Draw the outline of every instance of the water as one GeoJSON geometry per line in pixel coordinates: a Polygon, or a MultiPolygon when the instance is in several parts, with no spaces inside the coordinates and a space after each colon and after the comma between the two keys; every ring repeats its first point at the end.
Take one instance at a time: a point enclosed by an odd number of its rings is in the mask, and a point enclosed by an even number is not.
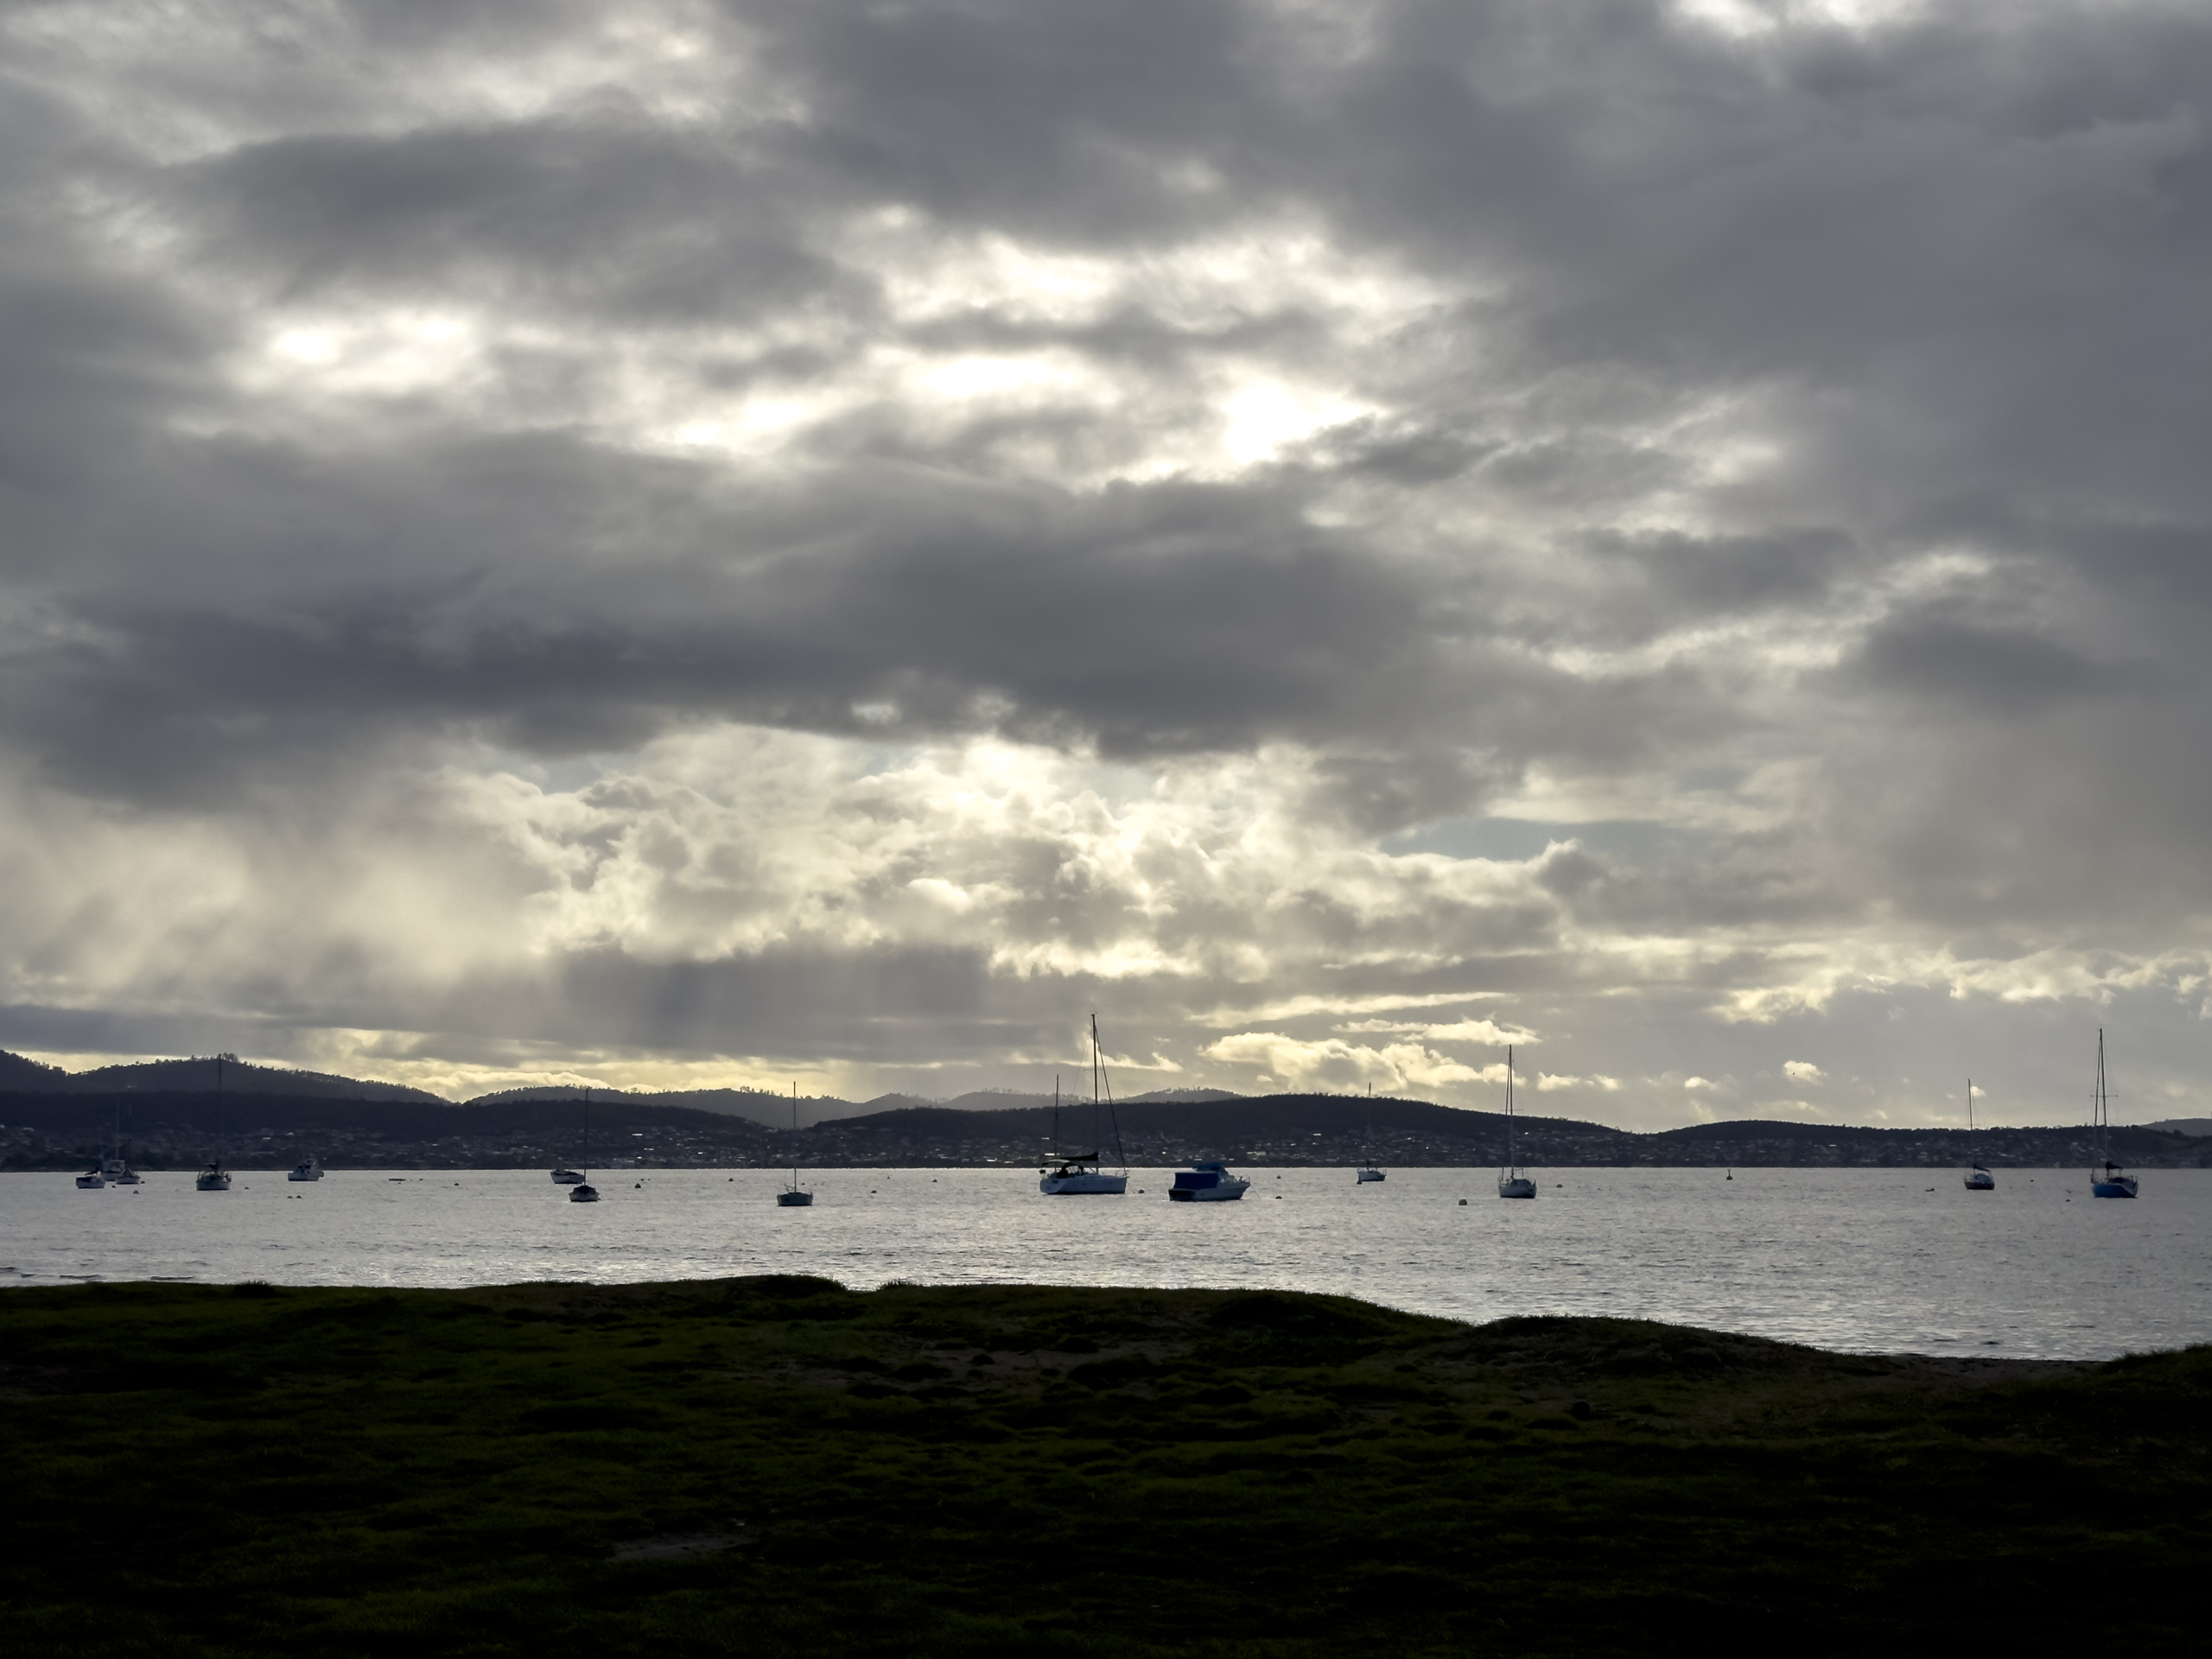
{"type": "Polygon", "coordinates": [[[1166,1171],[1135,1171],[1125,1198],[1043,1198],[1027,1169],[828,1170],[811,1174],[815,1207],[777,1209],[778,1172],[609,1171],[600,1205],[572,1205],[543,1172],[335,1172],[316,1185],[287,1183],[281,1172],[242,1173],[230,1193],[196,1193],[188,1173],[150,1175],[142,1187],[79,1192],[66,1173],[0,1173],[0,1286],[96,1280],[445,1287],[541,1280],[639,1281],[779,1272],[825,1274],[858,1289],[899,1281],[1292,1288],[1348,1294],[1401,1308],[1477,1321],[1521,1313],[1634,1316],[1695,1324],[1848,1351],[2092,1358],[2212,1340],[2212,1171],[2147,1171],[2138,1201],[2092,1201],[2080,1171],[2001,1172],[1996,1193],[1966,1194],[1958,1171],[1850,1170],[1567,1170],[1543,1173],[1535,1203],[1499,1201],[1491,1170],[1396,1169],[1385,1185],[1354,1185],[1350,1169],[1246,1169],[1254,1190],[1239,1204],[1169,1205],[1166,1171]]]}

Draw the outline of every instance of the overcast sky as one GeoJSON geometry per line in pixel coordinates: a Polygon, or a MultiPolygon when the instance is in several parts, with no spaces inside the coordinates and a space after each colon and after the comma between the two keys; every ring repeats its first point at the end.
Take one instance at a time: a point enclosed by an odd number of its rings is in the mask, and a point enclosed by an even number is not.
{"type": "Polygon", "coordinates": [[[1721,0],[578,3],[16,0],[0,27],[0,1046],[66,1064],[215,1050],[467,1094],[544,1076],[660,1088],[751,1083],[847,1095],[1049,1088],[1096,1008],[1121,1087],[1357,1088],[1494,1104],[1508,1043],[1541,1110],[1649,1128],[1719,1115],[1957,1122],[1969,1074],[1998,1122],[2082,1122],[2100,1025],[2109,1030],[2119,1121],[2203,1114],[2212,1045],[2212,15],[2200,3],[1797,5],[1721,0]]]}

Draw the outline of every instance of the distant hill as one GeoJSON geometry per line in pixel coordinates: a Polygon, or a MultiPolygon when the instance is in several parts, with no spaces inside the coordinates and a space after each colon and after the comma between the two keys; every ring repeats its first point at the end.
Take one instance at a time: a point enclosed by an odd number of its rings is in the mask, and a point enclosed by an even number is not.
{"type": "Polygon", "coordinates": [[[0,1092],[110,1094],[155,1092],[211,1093],[217,1088],[219,1064],[221,1089],[225,1093],[282,1095],[289,1097],[396,1101],[449,1105],[441,1096],[405,1085],[255,1065],[227,1057],[157,1060],[103,1066],[73,1073],[0,1051],[0,1092]]]}
{"type": "Polygon", "coordinates": [[[2198,1117],[2164,1120],[2143,1126],[2151,1129],[2196,1137],[2212,1136],[2212,1117],[2198,1117]]]}
{"type": "Polygon", "coordinates": [[[69,1074],[61,1068],[50,1066],[5,1051],[0,1051],[0,1091],[10,1092],[25,1091],[45,1092],[66,1090],[69,1074]]]}
{"type": "MultiPolygon", "coordinates": [[[[792,1096],[774,1091],[747,1088],[656,1091],[620,1090],[591,1086],[593,1102],[619,1102],[627,1106],[664,1108],[706,1112],[741,1118],[768,1128],[789,1129],[792,1120],[792,1096]]],[[[935,1104],[914,1096],[893,1094],[858,1103],[831,1096],[802,1096],[797,1101],[801,1128],[869,1114],[935,1104]]],[[[517,1103],[582,1100],[585,1084],[545,1084],[519,1087],[478,1096],[463,1103],[471,1106],[517,1103]]]]}

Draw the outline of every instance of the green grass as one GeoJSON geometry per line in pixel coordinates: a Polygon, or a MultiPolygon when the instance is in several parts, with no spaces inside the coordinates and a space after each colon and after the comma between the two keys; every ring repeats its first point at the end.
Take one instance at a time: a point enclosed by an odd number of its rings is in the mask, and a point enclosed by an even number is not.
{"type": "Polygon", "coordinates": [[[817,1279],[771,1278],[620,1287],[541,1285],[442,1293],[96,1285],[0,1296],[0,1402],[8,1491],[0,1613],[15,1653],[421,1655],[430,1654],[1249,1655],[1637,1653],[1760,1632],[1796,1651],[1863,1653],[1971,1631],[1977,1643],[2087,1641],[2099,1605],[2127,1608],[2137,1651],[2194,1648],[2212,1480],[2212,1349],[2073,1368],[1865,1358],[1636,1321],[1525,1319],[1474,1328],[1338,1299],[1274,1294],[894,1287],[861,1295],[817,1279]],[[625,1548],[703,1535],[705,1553],[620,1559],[625,1548]]]}

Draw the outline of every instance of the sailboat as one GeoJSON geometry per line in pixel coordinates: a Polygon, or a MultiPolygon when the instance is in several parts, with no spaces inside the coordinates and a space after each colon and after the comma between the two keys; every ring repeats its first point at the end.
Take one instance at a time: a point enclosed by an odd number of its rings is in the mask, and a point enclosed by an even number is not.
{"type": "Polygon", "coordinates": [[[142,1178],[130,1165],[124,1154],[120,1129],[120,1107],[118,1100],[115,1109],[113,1148],[111,1155],[103,1162],[101,1174],[107,1184],[118,1185],[137,1185],[142,1184],[142,1178]]]}
{"type": "Polygon", "coordinates": [[[1506,1148],[1509,1157],[1508,1167],[1501,1173],[1497,1188],[1499,1197],[1506,1198],[1532,1199],[1537,1195],[1534,1180],[1523,1173],[1517,1161],[1517,1147],[1513,1106],[1513,1048],[1509,1045],[1506,1084],[1506,1148]]]}
{"type": "Polygon", "coordinates": [[[195,1177],[195,1189],[200,1192],[227,1192],[232,1185],[232,1175],[222,1166],[221,1150],[226,1125],[222,1080],[223,1056],[216,1056],[216,1090],[219,1111],[219,1127],[216,1148],[209,1166],[195,1177]]]}
{"type": "MultiPolygon", "coordinates": [[[[582,1170],[575,1173],[579,1178],[570,1187],[568,1196],[569,1201],[575,1203],[599,1202],[601,1195],[588,1179],[588,1117],[589,1088],[586,1087],[583,1092],[582,1170]]],[[[559,1181],[563,1174],[572,1172],[556,1172],[555,1179],[559,1181]]]]}
{"type": "Polygon", "coordinates": [[[2110,1160],[2107,1145],[2109,1126],[2103,1031],[2099,1032],[2095,1082],[2093,1101],[2093,1127],[2096,1161],[2089,1173],[2094,1197],[2133,1199],[2138,1196],[2139,1182],[2110,1160]]]}
{"type": "MultiPolygon", "coordinates": [[[[1995,1184],[1992,1173],[1977,1159],[1964,1179],[1965,1189],[1970,1191],[1994,1191],[1995,1184]]],[[[1974,1086],[1968,1078],[1967,1085],[1967,1102],[1969,1122],[1969,1147],[1971,1151],[1974,1136],[1973,1109],[1974,1086]]]]}
{"type": "Polygon", "coordinates": [[[1128,1179],[1126,1162],[1103,1060],[1103,1052],[1095,1012],[1090,1018],[1092,1082],[1093,1151],[1071,1154],[1058,1151],[1060,1090],[1056,1076],[1054,1102],[1054,1142],[1059,1167],[1044,1174],[1039,1190],[1047,1195],[1125,1195],[1128,1179]],[[1108,1173],[1103,1167],[1102,1112],[1111,1118],[1120,1173],[1108,1173]]]}
{"type": "MultiPolygon", "coordinates": [[[[814,1203],[814,1194],[799,1185],[798,1179],[799,1171],[795,1160],[790,1184],[775,1196],[779,1207],[809,1207],[814,1203]]],[[[795,1080],[792,1085],[792,1129],[795,1137],[799,1128],[798,1087],[795,1080]]]]}
{"type": "Polygon", "coordinates": [[[1372,1154],[1372,1084],[1368,1085],[1368,1107],[1363,1123],[1363,1152],[1367,1161],[1356,1173],[1356,1184],[1378,1183],[1386,1180],[1386,1174],[1375,1164],[1372,1154]]]}

